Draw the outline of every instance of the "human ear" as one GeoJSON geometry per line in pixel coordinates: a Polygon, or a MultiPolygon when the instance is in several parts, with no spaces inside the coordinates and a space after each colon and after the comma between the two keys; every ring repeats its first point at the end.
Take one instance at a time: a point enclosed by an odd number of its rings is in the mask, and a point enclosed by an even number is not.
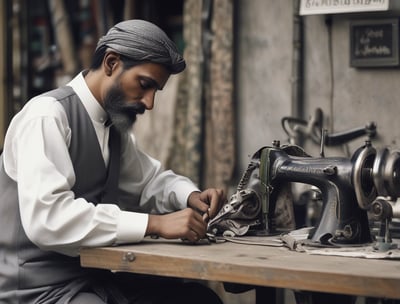
{"type": "Polygon", "coordinates": [[[119,60],[119,55],[113,52],[110,52],[106,54],[103,61],[103,65],[107,76],[111,76],[112,74],[115,70],[118,64],[119,60]]]}

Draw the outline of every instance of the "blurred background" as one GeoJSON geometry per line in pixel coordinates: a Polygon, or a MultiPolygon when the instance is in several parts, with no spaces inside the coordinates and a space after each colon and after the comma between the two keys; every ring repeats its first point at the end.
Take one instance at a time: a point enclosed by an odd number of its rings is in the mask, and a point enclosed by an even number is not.
{"type": "MultiPolygon", "coordinates": [[[[400,75],[398,67],[398,0],[365,1],[365,7],[341,5],[348,11],[338,12],[334,3],[350,3],[350,1],[251,0],[171,0],[167,1],[145,0],[4,0],[0,2],[1,18],[0,81],[0,148],[6,128],[12,117],[31,97],[66,83],[78,72],[89,66],[93,50],[98,40],[114,23],[131,18],[146,19],[159,25],[176,42],[189,64],[185,72],[170,79],[167,89],[159,94],[155,110],[143,116],[135,131],[141,145],[151,155],[161,160],[166,167],[189,176],[201,186],[235,187],[252,154],[261,147],[278,140],[283,144],[290,142],[300,144],[312,155],[318,155],[320,147],[311,127],[324,128],[330,134],[362,127],[372,121],[377,124],[377,136],[372,140],[375,146],[397,146],[399,141],[399,108],[398,95],[400,75]],[[356,36],[367,27],[376,23],[383,29],[389,27],[385,37],[370,43],[372,47],[391,47],[389,56],[362,58],[358,63],[353,45],[363,39],[356,36]],[[315,5],[317,9],[322,7],[318,3],[332,3],[332,7],[321,11],[311,9],[300,14],[300,8],[315,5]],[[387,8],[377,10],[372,3],[388,3],[387,8]],[[283,124],[284,117],[298,125],[283,124]],[[361,22],[361,30],[353,25],[361,22]]],[[[327,147],[325,152],[327,156],[350,155],[366,138],[361,136],[343,145],[327,147]]]]}
{"type": "Polygon", "coordinates": [[[66,83],[80,71],[88,67],[98,39],[114,24],[125,19],[138,18],[155,22],[177,43],[187,62],[187,68],[182,74],[171,77],[166,88],[158,94],[154,110],[141,117],[134,128],[140,146],[150,155],[162,161],[164,166],[189,177],[201,187],[215,186],[226,189],[229,195],[233,192],[253,153],[276,140],[282,144],[293,143],[300,145],[312,156],[319,156],[322,128],[330,135],[357,129],[362,132],[352,139],[325,147],[325,156],[350,156],[368,137],[376,148],[389,146],[395,149],[400,146],[400,103],[397,99],[400,91],[399,48],[399,0],[361,1],[281,0],[167,0],[2,0],[0,4],[0,79],[0,148],[10,120],[31,97],[66,83]],[[371,126],[376,126],[376,135],[370,138],[368,133],[371,126]]]}

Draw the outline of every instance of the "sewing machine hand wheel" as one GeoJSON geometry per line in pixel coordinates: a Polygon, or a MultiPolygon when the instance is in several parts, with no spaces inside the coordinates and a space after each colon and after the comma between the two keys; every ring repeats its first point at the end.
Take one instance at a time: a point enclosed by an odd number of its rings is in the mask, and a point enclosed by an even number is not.
{"type": "Polygon", "coordinates": [[[388,148],[385,148],[377,152],[368,141],[365,146],[359,149],[354,156],[355,160],[353,176],[353,183],[358,203],[361,209],[368,210],[377,196],[389,196],[395,199],[396,198],[400,197],[400,152],[396,151],[390,152],[388,148]]]}
{"type": "Polygon", "coordinates": [[[378,195],[385,196],[389,196],[394,199],[400,197],[400,153],[397,151],[390,152],[388,148],[386,148],[378,152],[375,160],[372,173],[375,186],[377,189],[378,195]]]}
{"type": "Polygon", "coordinates": [[[364,146],[357,150],[353,156],[353,159],[355,159],[353,175],[353,183],[356,196],[359,205],[362,210],[367,210],[377,195],[377,191],[373,182],[372,171],[377,152],[371,145],[369,141],[364,146]]]}

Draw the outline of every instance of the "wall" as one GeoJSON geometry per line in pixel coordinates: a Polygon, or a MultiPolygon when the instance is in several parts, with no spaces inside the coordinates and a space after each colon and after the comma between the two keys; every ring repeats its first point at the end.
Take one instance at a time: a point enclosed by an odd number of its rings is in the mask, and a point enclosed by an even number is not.
{"type": "MultiPolygon", "coordinates": [[[[309,16],[305,17],[306,49],[305,98],[308,112],[318,106],[323,108],[332,120],[332,131],[337,132],[365,125],[369,120],[377,123],[378,136],[372,143],[377,147],[387,146],[400,147],[400,135],[398,131],[400,127],[400,122],[398,118],[400,107],[397,97],[399,93],[400,75],[400,68],[356,68],[350,67],[350,51],[349,26],[351,20],[377,18],[388,18],[392,13],[382,14],[367,13],[361,14],[334,15],[332,21],[333,97],[330,97],[331,83],[328,55],[328,37],[327,30],[324,20],[325,16],[309,16]]],[[[354,151],[364,141],[360,139],[350,143],[350,151],[354,151]]]]}
{"type": "Polygon", "coordinates": [[[236,22],[237,30],[236,35],[237,42],[236,53],[236,88],[238,127],[238,172],[239,176],[247,166],[249,157],[261,147],[267,145],[271,145],[273,140],[284,140],[285,136],[280,124],[281,117],[291,114],[291,72],[292,50],[292,2],[288,0],[275,1],[271,0],[258,0],[248,1],[242,0],[237,2],[237,18],[236,22]]]}
{"type": "MultiPolygon", "coordinates": [[[[3,47],[0,48],[0,149],[2,149],[3,145],[4,136],[3,135],[5,131],[5,110],[6,104],[5,100],[6,94],[6,89],[5,84],[6,86],[5,71],[6,71],[5,60],[6,55],[5,54],[6,47],[5,26],[0,26],[0,43],[3,47]]],[[[1,14],[0,18],[0,22],[5,23],[6,19],[4,18],[5,14],[5,5],[4,1],[0,1],[0,10],[1,14]]]]}
{"type": "MultiPolygon", "coordinates": [[[[350,67],[349,50],[349,20],[389,17],[397,12],[388,12],[381,14],[372,13],[332,15],[331,37],[323,15],[304,16],[304,118],[308,119],[318,106],[322,109],[325,117],[324,126],[330,132],[339,132],[363,126],[370,121],[378,122],[378,137],[371,142],[378,148],[383,146],[400,147],[400,121],[398,117],[400,105],[397,99],[399,94],[400,74],[399,68],[368,68],[358,69],[350,67]]],[[[293,0],[256,0],[250,1],[238,0],[237,5],[237,14],[236,95],[238,107],[238,158],[237,181],[247,166],[250,155],[263,145],[270,145],[275,138],[285,144],[288,138],[282,129],[280,119],[291,114],[292,64],[293,0]]],[[[345,149],[326,148],[326,156],[350,155],[364,143],[365,138],[352,141],[345,149]]],[[[314,156],[319,154],[320,146],[306,140],[305,149],[314,156]]]]}

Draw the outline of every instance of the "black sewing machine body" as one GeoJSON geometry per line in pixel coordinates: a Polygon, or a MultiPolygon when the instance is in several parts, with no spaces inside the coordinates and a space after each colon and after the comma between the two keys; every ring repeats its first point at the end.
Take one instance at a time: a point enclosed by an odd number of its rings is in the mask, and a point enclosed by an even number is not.
{"type": "Polygon", "coordinates": [[[311,242],[328,245],[336,244],[340,245],[363,244],[373,241],[369,219],[380,222],[379,237],[382,241],[378,248],[391,248],[389,225],[393,218],[400,219],[400,152],[384,148],[378,151],[371,145],[371,138],[376,136],[377,131],[376,122],[370,122],[365,126],[334,134],[328,134],[323,128],[323,114],[321,109],[317,109],[309,121],[291,117],[282,118],[282,127],[289,137],[291,144],[281,146],[278,140],[270,147],[263,147],[254,153],[234,193],[216,217],[210,221],[208,227],[211,234],[245,235],[269,235],[279,233],[279,224],[294,222],[287,210],[294,205],[293,192],[293,184],[298,183],[317,188],[307,192],[306,200],[321,206],[322,200],[322,210],[314,213],[312,224],[314,228],[309,237],[311,242]],[[366,144],[356,150],[351,157],[324,157],[324,146],[342,145],[360,136],[367,136],[366,144]],[[303,140],[308,138],[321,146],[320,157],[311,157],[299,146],[303,140]]]}
{"type": "Polygon", "coordinates": [[[269,149],[269,177],[271,193],[270,210],[274,209],[274,192],[279,193],[281,185],[290,182],[303,183],[315,186],[320,190],[322,196],[323,206],[323,211],[319,223],[310,237],[312,241],[323,243],[330,242],[344,244],[358,244],[371,242],[371,235],[370,233],[367,212],[359,207],[353,183],[354,169],[355,160],[342,157],[320,157],[316,158],[290,155],[280,148],[266,148],[269,149]]]}
{"type": "MultiPolygon", "coordinates": [[[[214,235],[229,233],[237,236],[244,235],[268,235],[280,233],[276,230],[277,206],[282,203],[282,197],[292,205],[293,199],[286,194],[292,190],[290,186],[293,183],[301,183],[316,187],[321,196],[322,204],[322,212],[317,223],[309,237],[311,242],[327,245],[348,245],[369,243],[373,241],[369,224],[369,217],[371,213],[376,219],[386,223],[386,230],[388,230],[388,222],[393,216],[397,216],[392,202],[400,196],[400,151],[389,152],[388,147],[378,152],[372,146],[370,141],[366,141],[365,145],[356,150],[351,158],[341,157],[311,157],[301,148],[295,145],[286,145],[281,147],[277,142],[271,147],[263,147],[253,154],[251,160],[238,185],[237,190],[215,218],[209,222],[209,230],[214,235]]],[[[391,239],[386,236],[384,242],[389,243],[391,239]]]]}

